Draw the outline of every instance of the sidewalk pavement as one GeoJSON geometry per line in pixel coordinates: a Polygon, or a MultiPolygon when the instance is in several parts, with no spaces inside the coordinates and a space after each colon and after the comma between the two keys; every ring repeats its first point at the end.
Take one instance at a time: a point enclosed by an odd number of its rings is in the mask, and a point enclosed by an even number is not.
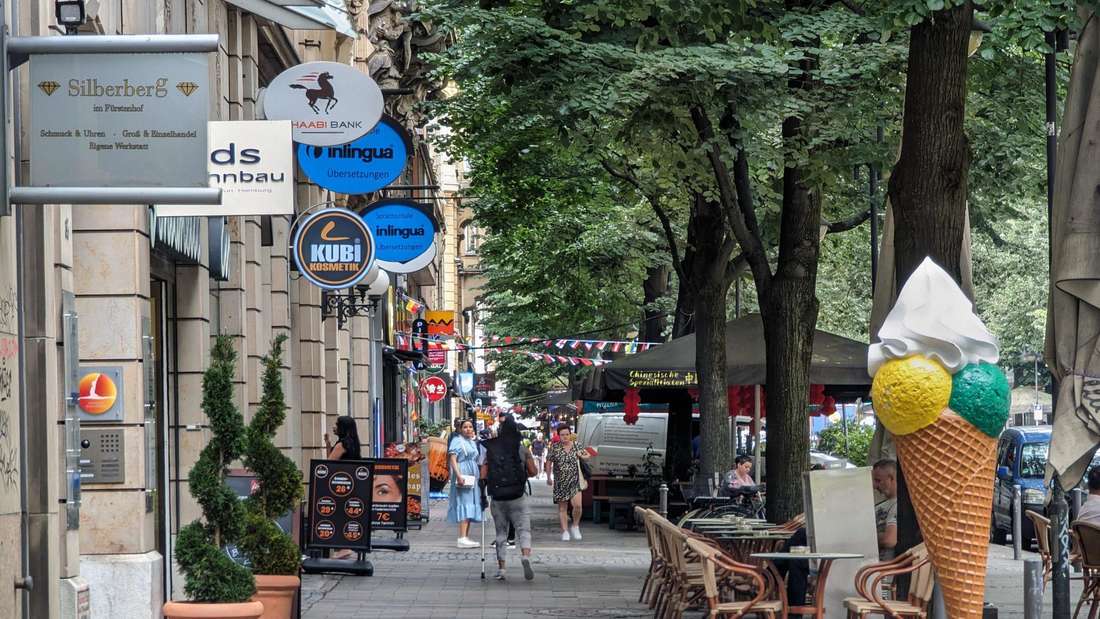
{"type": "MultiPolygon", "coordinates": [[[[494,535],[491,517],[485,524],[485,580],[481,579],[480,549],[456,549],[457,528],[445,521],[447,500],[431,500],[431,521],[423,530],[406,533],[412,549],[404,553],[378,551],[369,556],[375,567],[374,577],[311,575],[303,576],[303,618],[308,619],[337,619],[378,617],[428,619],[437,617],[506,619],[540,617],[652,617],[652,610],[636,602],[650,559],[643,531],[609,530],[606,524],[582,523],[583,540],[562,542],[550,490],[544,480],[532,480],[533,567],[536,579],[525,582],[518,549],[508,549],[506,582],[494,581],[496,562],[492,542],[494,535]]],[[[480,540],[481,524],[472,526],[470,537],[480,540]]]]}
{"type": "MultiPolygon", "coordinates": [[[[650,617],[653,613],[636,601],[650,558],[643,533],[614,530],[584,522],[582,541],[562,542],[550,491],[544,481],[532,480],[533,567],[536,573],[534,581],[524,581],[517,548],[508,550],[507,581],[495,582],[495,555],[492,547],[493,529],[491,520],[486,522],[485,580],[480,579],[480,549],[460,550],[455,547],[456,529],[445,521],[447,500],[431,500],[432,521],[422,530],[407,533],[412,547],[408,553],[377,552],[369,556],[376,569],[373,578],[311,574],[303,577],[303,618],[308,619],[362,619],[381,616],[388,619],[475,618],[509,619],[543,617],[587,618],[591,617],[620,618],[650,617]]],[[[1000,619],[1023,618],[1023,561],[1013,561],[1011,546],[990,546],[986,599],[998,607],[1000,619]]],[[[1043,617],[1051,616],[1051,585],[1046,586],[1043,617]]],[[[1080,580],[1071,581],[1071,601],[1075,605],[1081,589],[1080,580]]],[[[470,536],[479,540],[482,525],[473,525],[470,536]]],[[[830,609],[830,616],[844,613],[830,609]]],[[[1037,554],[1024,552],[1025,559],[1037,554]]]]}

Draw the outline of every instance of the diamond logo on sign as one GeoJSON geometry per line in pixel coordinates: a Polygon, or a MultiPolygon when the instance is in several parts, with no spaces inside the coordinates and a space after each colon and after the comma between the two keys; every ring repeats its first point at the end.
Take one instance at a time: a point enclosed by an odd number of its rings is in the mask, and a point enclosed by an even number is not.
{"type": "Polygon", "coordinates": [[[348,143],[366,134],[377,124],[382,115],[383,101],[381,90],[369,76],[347,65],[334,62],[311,62],[289,68],[272,80],[265,92],[263,104],[265,118],[272,120],[291,120],[294,141],[316,146],[330,146],[348,143]]]}
{"type": "Polygon", "coordinates": [[[193,82],[185,81],[177,84],[176,86],[179,91],[188,97],[199,88],[198,84],[193,82]]]}
{"type": "Polygon", "coordinates": [[[47,96],[51,96],[60,86],[59,82],[53,81],[43,81],[38,84],[38,86],[47,96]]]}

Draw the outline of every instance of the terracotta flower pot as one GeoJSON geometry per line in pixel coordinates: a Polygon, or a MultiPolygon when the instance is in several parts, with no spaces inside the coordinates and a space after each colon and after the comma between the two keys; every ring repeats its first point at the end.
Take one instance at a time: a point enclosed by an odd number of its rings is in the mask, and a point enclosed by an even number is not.
{"type": "Polygon", "coordinates": [[[300,580],[298,576],[284,575],[263,575],[255,574],[256,592],[252,599],[263,604],[263,610],[262,619],[290,619],[292,615],[292,610],[295,594],[300,587],[300,580]]]}
{"type": "Polygon", "coordinates": [[[162,610],[165,619],[260,619],[264,612],[264,605],[258,601],[251,601],[239,603],[209,603],[169,602],[165,603],[162,610]]]}

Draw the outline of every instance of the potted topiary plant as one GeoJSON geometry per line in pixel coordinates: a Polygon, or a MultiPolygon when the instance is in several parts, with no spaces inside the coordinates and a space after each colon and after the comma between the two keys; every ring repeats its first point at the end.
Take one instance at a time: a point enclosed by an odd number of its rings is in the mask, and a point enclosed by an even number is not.
{"type": "Polygon", "coordinates": [[[175,549],[176,559],[185,579],[184,591],[192,602],[167,602],[162,609],[167,619],[258,619],[264,611],[262,603],[250,600],[255,591],[254,578],[249,570],[233,561],[225,551],[225,545],[236,541],[242,532],[245,516],[243,505],[225,482],[228,465],[240,456],[244,441],[244,426],[242,417],[233,400],[232,383],[235,361],[235,353],[227,336],[217,336],[211,356],[211,363],[204,375],[202,407],[209,420],[212,436],[193,467],[188,478],[190,492],[202,508],[203,518],[180,528],[175,549]]]}
{"type": "Polygon", "coordinates": [[[262,396],[260,405],[246,431],[243,462],[256,476],[259,486],[245,502],[245,527],[238,546],[250,563],[256,582],[256,599],[264,604],[263,619],[290,619],[295,591],[299,589],[300,550],[291,537],[279,527],[275,520],[295,508],[302,495],[302,476],[296,464],[279,450],[272,440],[285,418],[286,408],[281,379],[282,347],[287,336],[281,335],[274,340],[270,353],[263,359],[262,396]]]}

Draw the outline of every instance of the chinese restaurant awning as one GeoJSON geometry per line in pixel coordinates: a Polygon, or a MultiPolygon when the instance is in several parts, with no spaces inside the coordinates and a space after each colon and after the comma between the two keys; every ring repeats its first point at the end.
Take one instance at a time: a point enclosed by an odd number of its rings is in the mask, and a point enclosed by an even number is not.
{"type": "MultiPolygon", "coordinates": [[[[603,385],[606,390],[621,390],[631,387],[646,389],[672,389],[689,388],[697,386],[696,361],[696,336],[692,334],[674,340],[645,352],[619,359],[602,368],[603,385]]],[[[867,344],[817,329],[815,333],[809,382],[849,391],[864,393],[872,381],[867,372],[867,344]]],[[[749,314],[726,324],[727,385],[761,385],[766,383],[765,346],[762,321],[759,314],[749,314]]]]}

